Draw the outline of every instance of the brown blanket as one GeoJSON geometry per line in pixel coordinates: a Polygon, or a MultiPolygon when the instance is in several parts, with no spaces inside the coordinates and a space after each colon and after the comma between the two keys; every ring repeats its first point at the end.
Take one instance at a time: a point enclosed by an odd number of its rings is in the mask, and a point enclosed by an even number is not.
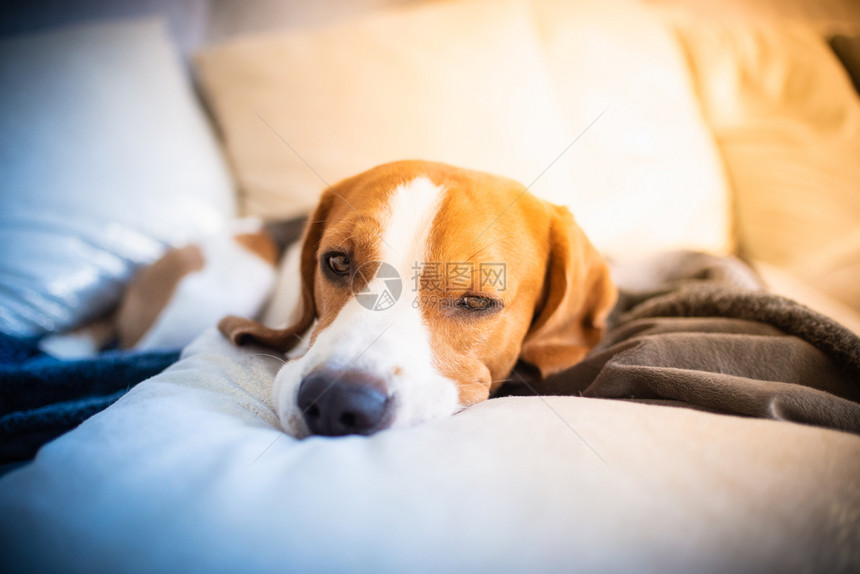
{"type": "Polygon", "coordinates": [[[645,290],[623,289],[605,339],[581,363],[542,382],[530,382],[532,389],[542,394],[578,394],[589,397],[654,401],[721,413],[791,421],[860,433],[860,338],[832,320],[790,300],[757,289],[753,274],[736,260],[691,253],[673,254],[656,265],[645,290]]]}

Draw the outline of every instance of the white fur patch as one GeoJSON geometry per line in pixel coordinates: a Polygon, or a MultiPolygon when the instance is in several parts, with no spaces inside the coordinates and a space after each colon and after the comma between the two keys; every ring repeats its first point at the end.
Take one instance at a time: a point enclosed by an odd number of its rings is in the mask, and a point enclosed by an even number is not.
{"type": "Polygon", "coordinates": [[[263,315],[262,323],[272,328],[282,329],[293,324],[298,320],[301,310],[301,273],[300,269],[301,253],[301,241],[297,241],[287,248],[279,264],[279,271],[272,297],[263,315]]]}
{"type": "MultiPolygon", "coordinates": [[[[420,308],[413,306],[414,297],[412,277],[414,264],[425,260],[428,239],[433,220],[439,208],[442,190],[426,178],[421,177],[397,188],[389,200],[386,221],[379,246],[383,261],[396,268],[402,283],[401,294],[394,304],[381,310],[370,310],[354,298],[350,299],[330,325],[318,335],[314,343],[304,355],[284,365],[276,377],[273,393],[273,399],[284,429],[297,436],[306,436],[308,431],[297,405],[297,395],[302,379],[315,369],[323,367],[334,370],[361,370],[384,381],[394,406],[392,427],[409,426],[418,422],[450,415],[459,409],[456,383],[440,374],[434,367],[429,332],[423,321],[420,308]]],[[[376,277],[367,285],[370,293],[382,293],[386,286],[385,279],[376,277]]]]}
{"type": "Polygon", "coordinates": [[[179,282],[169,302],[159,315],[152,327],[134,347],[139,350],[181,348],[185,346],[206,329],[214,326],[226,315],[236,315],[246,317],[255,317],[267,297],[275,278],[275,272],[271,265],[238,244],[232,236],[218,236],[208,237],[199,244],[205,261],[203,269],[188,275],[179,282]]]}

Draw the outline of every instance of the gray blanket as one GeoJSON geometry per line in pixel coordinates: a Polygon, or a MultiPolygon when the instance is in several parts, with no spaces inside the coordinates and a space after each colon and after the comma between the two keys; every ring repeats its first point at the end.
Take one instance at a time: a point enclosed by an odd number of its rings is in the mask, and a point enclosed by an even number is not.
{"type": "Polygon", "coordinates": [[[748,269],[737,260],[686,252],[665,255],[638,269],[635,280],[622,282],[619,303],[612,315],[606,337],[581,363],[544,381],[530,381],[531,390],[543,394],[578,394],[588,397],[641,400],[702,409],[719,413],[783,420],[860,433],[860,339],[840,324],[791,300],[765,292],[748,269]]]}

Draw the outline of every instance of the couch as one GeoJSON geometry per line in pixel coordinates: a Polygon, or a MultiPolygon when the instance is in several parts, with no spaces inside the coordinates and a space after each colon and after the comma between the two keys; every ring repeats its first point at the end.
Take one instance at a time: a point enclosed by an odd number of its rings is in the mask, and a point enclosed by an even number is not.
{"type": "MultiPolygon", "coordinates": [[[[524,0],[301,2],[190,0],[179,2],[72,2],[68,8],[6,6],[0,48],[0,167],[7,189],[0,197],[0,332],[19,341],[37,341],[108,313],[135,272],[169,248],[254,221],[287,219],[305,214],[328,184],[381,162],[413,156],[510,175],[541,196],[569,207],[594,242],[621,270],[656,253],[684,249],[739,256],[753,266],[771,290],[792,297],[860,334],[860,194],[860,104],[857,60],[860,11],[852,2],[789,3],[733,0],[717,9],[691,0],[612,0],[608,2],[524,0]]],[[[449,419],[372,437],[294,439],[281,432],[268,389],[278,365],[263,349],[234,348],[210,327],[183,349],[177,363],[142,383],[114,390],[108,406],[0,478],[0,563],[5,571],[133,572],[408,571],[814,571],[847,572],[860,570],[860,437],[853,433],[788,421],[726,415],[650,402],[565,396],[513,396],[488,400],[449,419]]]]}

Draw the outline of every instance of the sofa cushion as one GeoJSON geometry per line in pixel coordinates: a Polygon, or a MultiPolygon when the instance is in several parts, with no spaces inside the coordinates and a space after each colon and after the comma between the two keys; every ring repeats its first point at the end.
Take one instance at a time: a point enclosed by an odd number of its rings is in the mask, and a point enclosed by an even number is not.
{"type": "Polygon", "coordinates": [[[824,40],[812,29],[798,23],[741,23],[683,19],[678,28],[697,77],[702,103],[723,152],[734,188],[736,226],[742,254],[748,258],[770,263],[801,277],[812,286],[860,310],[860,193],[860,101],[853,89],[850,78],[824,40]]]}
{"type": "Polygon", "coordinates": [[[717,147],[697,101],[695,85],[677,39],[663,22],[639,2],[628,0],[583,1],[533,0],[543,48],[553,85],[568,126],[582,126],[604,114],[557,164],[569,170],[575,186],[570,204],[579,221],[596,245],[617,258],[678,247],[720,252],[731,250],[729,188],[717,147]]]}
{"type": "Polygon", "coordinates": [[[616,255],[683,247],[724,251],[730,246],[724,175],[710,135],[699,112],[679,47],[659,20],[653,16],[616,18],[617,11],[548,3],[471,1],[391,10],[331,28],[251,37],[204,50],[197,59],[197,71],[237,170],[245,211],[266,217],[289,216],[309,210],[324,186],[385,161],[414,157],[446,162],[514,177],[546,199],[569,206],[600,250],[616,255]],[[652,71],[667,67],[655,81],[652,71]]]}
{"type": "MultiPolygon", "coordinates": [[[[197,57],[197,72],[225,139],[241,187],[244,212],[269,218],[291,216],[309,211],[325,186],[384,162],[413,158],[445,162],[507,175],[529,185],[565,146],[565,134],[542,64],[538,44],[530,28],[527,7],[517,2],[495,3],[479,0],[387,11],[350,23],[313,31],[267,35],[238,40],[203,51],[197,57]]],[[[549,170],[534,187],[532,191],[565,193],[570,187],[563,170],[549,170]]]]}

